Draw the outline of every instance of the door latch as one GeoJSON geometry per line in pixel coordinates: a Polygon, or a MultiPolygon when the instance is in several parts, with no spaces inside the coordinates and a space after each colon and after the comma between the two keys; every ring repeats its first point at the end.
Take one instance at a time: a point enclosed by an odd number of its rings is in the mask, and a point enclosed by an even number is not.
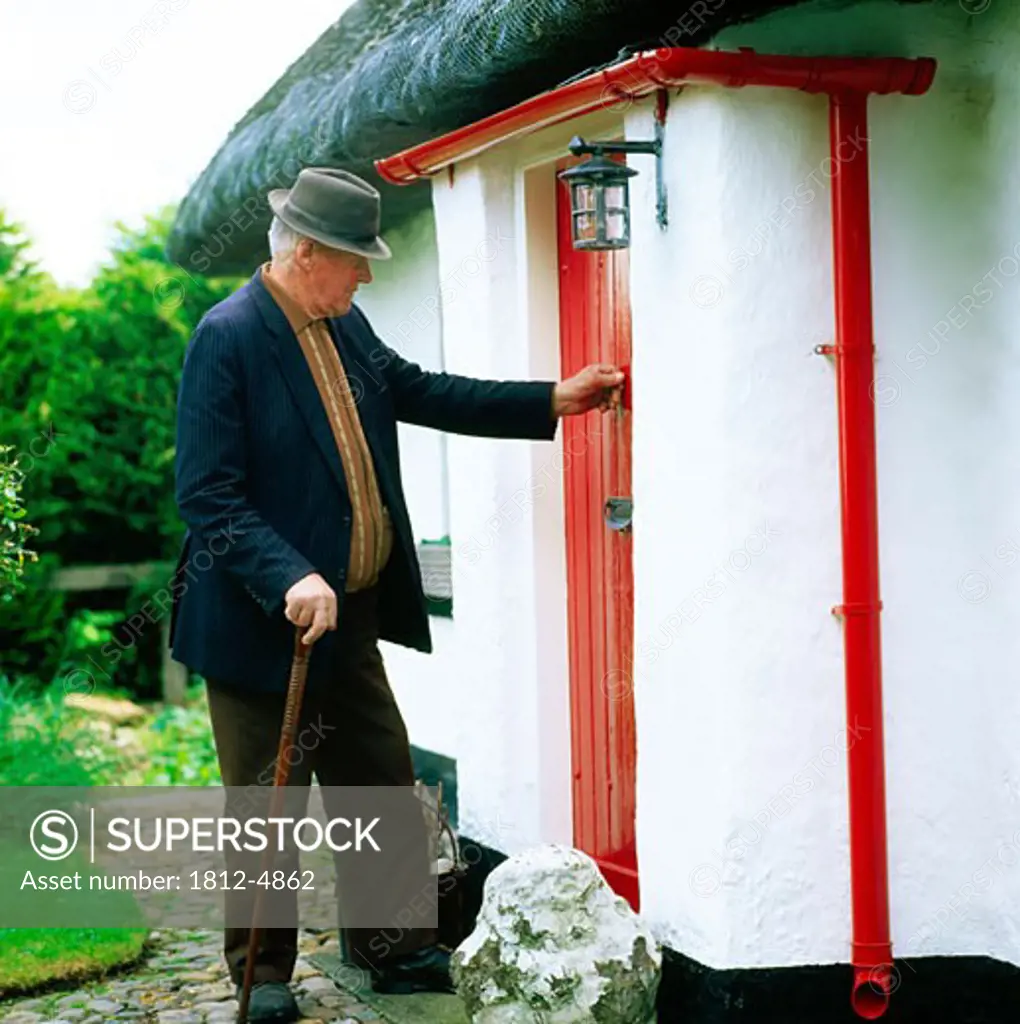
{"type": "Polygon", "coordinates": [[[629,532],[632,526],[633,510],[633,499],[629,496],[611,496],[606,499],[603,510],[605,522],[608,528],[617,531],[629,532]]]}

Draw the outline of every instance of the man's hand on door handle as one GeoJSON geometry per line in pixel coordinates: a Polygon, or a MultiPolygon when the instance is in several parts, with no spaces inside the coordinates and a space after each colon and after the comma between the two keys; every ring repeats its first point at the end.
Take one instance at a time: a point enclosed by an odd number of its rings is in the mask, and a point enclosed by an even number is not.
{"type": "Polygon", "coordinates": [[[624,380],[623,372],[611,364],[598,363],[589,365],[573,376],[555,385],[552,400],[552,411],[555,418],[584,413],[597,407],[604,411],[618,405],[621,400],[621,390],[624,380]]]}

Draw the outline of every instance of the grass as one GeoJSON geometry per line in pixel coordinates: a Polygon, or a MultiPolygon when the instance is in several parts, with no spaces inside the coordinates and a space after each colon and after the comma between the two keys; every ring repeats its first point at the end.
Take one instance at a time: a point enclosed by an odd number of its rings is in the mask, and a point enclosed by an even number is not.
{"type": "Polygon", "coordinates": [[[95,734],[81,718],[70,714],[62,701],[63,693],[57,685],[38,695],[30,695],[24,686],[0,676],[0,735],[4,736],[0,750],[0,786],[85,786],[95,782],[100,775],[115,771],[117,758],[114,752],[96,740],[95,734]]]}
{"type": "Polygon", "coordinates": [[[100,976],[112,969],[133,961],[141,955],[147,932],[143,930],[121,929],[0,929],[0,997],[38,990],[55,982],[80,981],[100,976]]]}
{"type": "Polygon", "coordinates": [[[85,922],[97,922],[106,927],[146,930],[146,920],[133,891],[114,889],[92,889],[89,883],[90,876],[116,874],[105,866],[90,866],[82,850],[76,850],[67,858],[58,862],[44,862],[24,843],[16,844],[10,835],[0,835],[0,892],[5,893],[2,920],[6,930],[33,929],[75,931],[74,925],[85,922]],[[40,879],[54,876],[78,876],[78,888],[41,889],[40,879]],[[35,883],[22,886],[30,872],[35,883]]]}
{"type": "MultiPolygon", "coordinates": [[[[0,674],[0,786],[213,786],[221,783],[203,685],[191,687],[184,706],[143,706],[148,713],[143,721],[119,728],[65,703],[63,690],[57,683],[38,694],[0,674]]],[[[125,692],[104,692],[99,695],[125,697],[125,692]]]]}
{"type": "MultiPolygon", "coordinates": [[[[155,706],[145,720],[127,729],[115,729],[63,704],[63,692],[57,685],[36,693],[0,676],[0,795],[5,787],[119,785],[216,785],[220,779],[202,688],[193,688],[185,708],[155,706]]],[[[142,953],[148,928],[72,928],[0,928],[0,998],[63,986],[102,976],[119,966],[135,962],[142,953]]],[[[0,851],[7,883],[19,884],[24,870],[30,866],[37,874],[72,874],[76,868],[72,861],[45,866],[34,857],[30,863],[7,847],[0,851]]],[[[39,914],[26,915],[22,902],[43,898],[43,894],[15,892],[4,900],[7,922],[45,923],[44,905],[38,902],[39,914]]],[[[45,904],[59,918],[74,898],[86,906],[88,893],[65,893],[59,903],[45,904]]],[[[128,924],[131,915],[120,911],[115,919],[128,924]]],[[[103,899],[126,898],[127,894],[107,892],[103,899]]]]}

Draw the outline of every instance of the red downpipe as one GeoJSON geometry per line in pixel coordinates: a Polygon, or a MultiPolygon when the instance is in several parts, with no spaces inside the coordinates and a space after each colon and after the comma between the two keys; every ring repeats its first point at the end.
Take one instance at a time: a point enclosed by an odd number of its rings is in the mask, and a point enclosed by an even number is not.
{"type": "Polygon", "coordinates": [[[836,340],[820,350],[836,357],[837,377],[843,580],[843,603],[832,610],[844,620],[852,912],[852,1007],[864,1019],[876,1019],[887,1011],[894,982],[889,918],[881,670],[875,410],[872,395],[874,368],[868,168],[867,99],[869,92],[919,95],[931,87],[936,65],[933,59],[795,57],[676,48],[651,51],[375,163],[380,175],[394,184],[407,184],[507,140],[577,116],[687,82],[711,83],[727,87],[758,86],[784,87],[829,94],[836,340]]]}
{"type": "Polygon", "coordinates": [[[844,621],[852,919],[853,1008],[863,1018],[876,1019],[887,1010],[892,986],[892,953],[889,924],[881,664],[875,407],[873,401],[874,361],[871,268],[867,95],[855,92],[830,95],[830,151],[833,164],[832,205],[836,342],[832,353],[836,358],[842,536],[843,604],[834,610],[844,621]]]}

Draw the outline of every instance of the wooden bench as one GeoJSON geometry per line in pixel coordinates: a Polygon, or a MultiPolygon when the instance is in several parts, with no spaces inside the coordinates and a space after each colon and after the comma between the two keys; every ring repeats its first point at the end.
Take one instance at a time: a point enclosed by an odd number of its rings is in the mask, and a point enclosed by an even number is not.
{"type": "MultiPolygon", "coordinates": [[[[176,567],[174,562],[148,562],[146,563],[73,566],[60,569],[53,574],[49,586],[53,589],[68,592],[83,592],[116,589],[127,589],[155,575],[164,578],[168,587],[176,567]]],[[[165,703],[180,705],[184,703],[189,674],[186,667],[171,658],[169,640],[170,610],[168,606],[161,611],[160,626],[162,638],[162,656],[161,677],[162,697],[165,703]]]]}
{"type": "MultiPolygon", "coordinates": [[[[82,565],[59,569],[52,576],[49,585],[52,589],[68,592],[84,592],[114,589],[127,589],[155,575],[164,579],[168,587],[177,565],[172,562],[147,562],[131,564],[82,565]]],[[[449,616],[452,602],[452,553],[448,544],[422,543],[417,547],[425,592],[432,614],[449,616]]],[[[170,611],[168,606],[161,610],[162,654],[161,680],[163,701],[169,704],[183,704],[189,676],[187,668],[171,658],[169,640],[170,611]]]]}

